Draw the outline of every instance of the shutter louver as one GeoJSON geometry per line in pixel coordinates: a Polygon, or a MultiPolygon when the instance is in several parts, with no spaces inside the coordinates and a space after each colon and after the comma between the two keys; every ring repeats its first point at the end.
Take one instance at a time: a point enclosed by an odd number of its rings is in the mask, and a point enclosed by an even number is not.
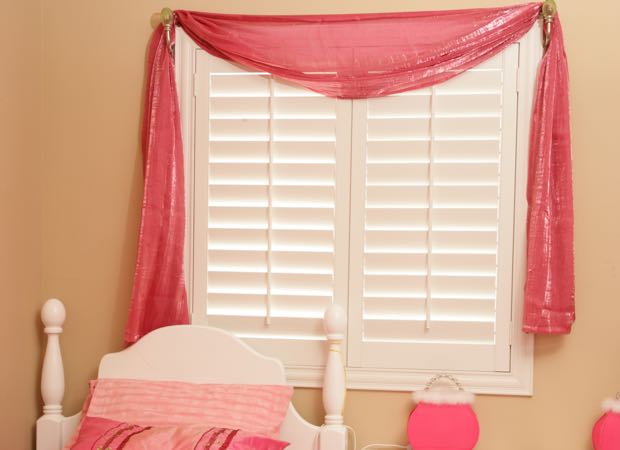
{"type": "MultiPolygon", "coordinates": [[[[335,285],[336,267],[343,257],[346,271],[347,245],[341,251],[336,238],[337,232],[347,234],[348,206],[336,205],[348,196],[348,182],[340,188],[341,165],[347,165],[350,139],[350,106],[281,82],[264,73],[251,72],[200,51],[196,58],[197,85],[195,115],[195,177],[197,189],[195,207],[193,255],[207,271],[206,281],[195,283],[193,321],[226,329],[243,338],[260,352],[278,357],[288,365],[322,365],[324,361],[322,317],[326,308],[336,297],[337,289],[346,294],[346,272],[343,290],[335,285]],[[341,145],[345,146],[341,156],[337,150],[341,145]]],[[[346,302],[346,297],[341,295],[340,302],[346,302]]]]}
{"type": "Polygon", "coordinates": [[[514,45],[501,54],[445,83],[429,88],[388,97],[356,101],[354,105],[353,154],[353,169],[351,217],[350,316],[359,318],[350,335],[362,337],[356,342],[350,342],[349,366],[406,369],[509,371],[508,324],[510,320],[510,306],[512,258],[512,224],[514,209],[514,168],[517,101],[516,80],[518,65],[518,47],[514,45]],[[507,278],[498,276],[503,270],[507,278]]]}

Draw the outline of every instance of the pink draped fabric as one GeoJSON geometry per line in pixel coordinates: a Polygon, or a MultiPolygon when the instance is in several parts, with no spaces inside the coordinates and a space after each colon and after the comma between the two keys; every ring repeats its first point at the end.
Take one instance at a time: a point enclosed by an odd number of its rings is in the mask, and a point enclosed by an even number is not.
{"type": "Polygon", "coordinates": [[[383,96],[425,87],[445,81],[493,56],[524,35],[533,25],[540,13],[540,5],[533,3],[514,7],[445,11],[400,13],[292,16],[266,16],[228,15],[182,11],[175,11],[177,22],[196,43],[211,54],[246,66],[273,74],[330,97],[353,99],[383,96]]]}
{"type": "MultiPolygon", "coordinates": [[[[354,99],[382,96],[433,85],[447,80],[495,55],[523,36],[539,18],[541,4],[532,3],[509,7],[431,12],[370,14],[289,16],[226,15],[183,11],[176,11],[176,23],[204,50],[216,56],[275,75],[331,97],[354,99]]],[[[528,190],[528,273],[523,331],[543,333],[568,333],[574,318],[574,290],[572,248],[572,190],[567,69],[560,24],[556,17],[551,43],[541,66],[532,120],[528,190]]],[[[129,343],[148,330],[170,323],[185,323],[188,317],[179,311],[187,306],[182,286],[183,232],[182,208],[183,174],[177,100],[171,59],[167,56],[161,28],[155,32],[151,47],[151,76],[145,113],[145,143],[146,173],[142,231],[131,312],[126,337],[129,343]],[[149,212],[154,195],[159,199],[157,213],[149,212]]]]}
{"type": "Polygon", "coordinates": [[[523,331],[545,334],[568,334],[575,319],[574,284],[572,163],[569,116],[568,71],[560,22],[557,17],[553,22],[551,43],[541,63],[532,116],[529,155],[527,198],[528,202],[528,219],[527,242],[528,258],[523,331]]]}
{"type": "Polygon", "coordinates": [[[166,47],[162,30],[157,28],[151,41],[148,59],[148,75],[142,134],[142,144],[144,171],[144,191],[138,249],[131,304],[124,339],[129,345],[154,329],[169,325],[189,323],[189,317],[183,271],[185,220],[183,153],[178,105],[173,61],[166,47]]]}

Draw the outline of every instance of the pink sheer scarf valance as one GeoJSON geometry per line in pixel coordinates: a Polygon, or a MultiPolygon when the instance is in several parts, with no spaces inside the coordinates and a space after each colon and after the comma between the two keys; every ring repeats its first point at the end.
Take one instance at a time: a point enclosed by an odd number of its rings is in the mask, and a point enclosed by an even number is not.
{"type": "Polygon", "coordinates": [[[227,15],[181,11],[176,12],[177,23],[203,49],[216,56],[278,76],[330,97],[353,99],[383,96],[440,83],[486,60],[523,36],[534,24],[540,13],[540,4],[529,4],[516,7],[430,12],[308,16],[265,16],[227,15]]]}
{"type": "MultiPolygon", "coordinates": [[[[520,38],[534,25],[540,14],[541,4],[532,3],[508,7],[431,12],[339,15],[277,16],[230,15],[176,11],[176,23],[204,50],[216,56],[275,75],[331,97],[344,98],[364,98],[382,96],[441,83],[495,55],[520,38]]],[[[528,256],[523,331],[541,333],[569,333],[574,319],[573,229],[572,182],[567,67],[561,27],[557,16],[553,23],[551,43],[540,66],[531,126],[528,187],[528,256]]],[[[145,163],[145,189],[138,253],[129,319],[125,339],[130,344],[150,330],[170,324],[187,323],[188,317],[183,275],[184,228],[185,224],[183,158],[173,60],[167,49],[163,31],[159,26],[152,38],[148,62],[149,73],[143,132],[143,151],[145,163]]]]}

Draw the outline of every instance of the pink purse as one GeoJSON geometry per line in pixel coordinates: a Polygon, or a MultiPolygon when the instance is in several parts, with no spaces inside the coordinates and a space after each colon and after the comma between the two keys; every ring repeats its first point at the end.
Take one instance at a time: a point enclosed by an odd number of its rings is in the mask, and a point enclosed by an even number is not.
{"type": "Polygon", "coordinates": [[[413,450],[473,450],[479,438],[479,426],[477,417],[471,406],[474,398],[473,394],[464,390],[458,381],[449,374],[439,374],[431,379],[424,390],[414,393],[414,399],[418,405],[412,412],[409,418],[407,430],[410,444],[413,450]],[[442,379],[451,381],[457,387],[445,386],[432,388],[442,379]]]}
{"type": "Polygon", "coordinates": [[[595,450],[615,450],[620,449],[620,392],[615,399],[608,399],[603,402],[603,414],[595,424],[592,431],[592,437],[593,445],[595,450]]]}

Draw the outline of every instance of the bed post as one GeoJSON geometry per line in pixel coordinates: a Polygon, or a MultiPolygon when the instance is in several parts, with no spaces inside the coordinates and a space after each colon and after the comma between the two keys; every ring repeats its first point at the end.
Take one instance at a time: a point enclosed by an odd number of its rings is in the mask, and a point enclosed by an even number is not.
{"type": "Polygon", "coordinates": [[[346,314],[343,308],[337,304],[333,304],[326,310],[324,318],[324,325],[329,345],[329,350],[325,369],[323,389],[323,401],[325,412],[325,425],[321,428],[320,448],[328,450],[346,450],[346,440],[347,434],[343,419],[343,413],[346,390],[346,375],[341,350],[341,343],[344,338],[346,329],[346,314]]]}
{"type": "Polygon", "coordinates": [[[41,379],[41,392],[44,404],[43,409],[43,416],[37,420],[37,450],[61,450],[64,440],[64,418],[62,414],[62,402],[64,395],[64,373],[59,341],[66,315],[63,303],[57,299],[48,299],[41,310],[41,317],[45,326],[44,331],[48,335],[41,379]]]}

